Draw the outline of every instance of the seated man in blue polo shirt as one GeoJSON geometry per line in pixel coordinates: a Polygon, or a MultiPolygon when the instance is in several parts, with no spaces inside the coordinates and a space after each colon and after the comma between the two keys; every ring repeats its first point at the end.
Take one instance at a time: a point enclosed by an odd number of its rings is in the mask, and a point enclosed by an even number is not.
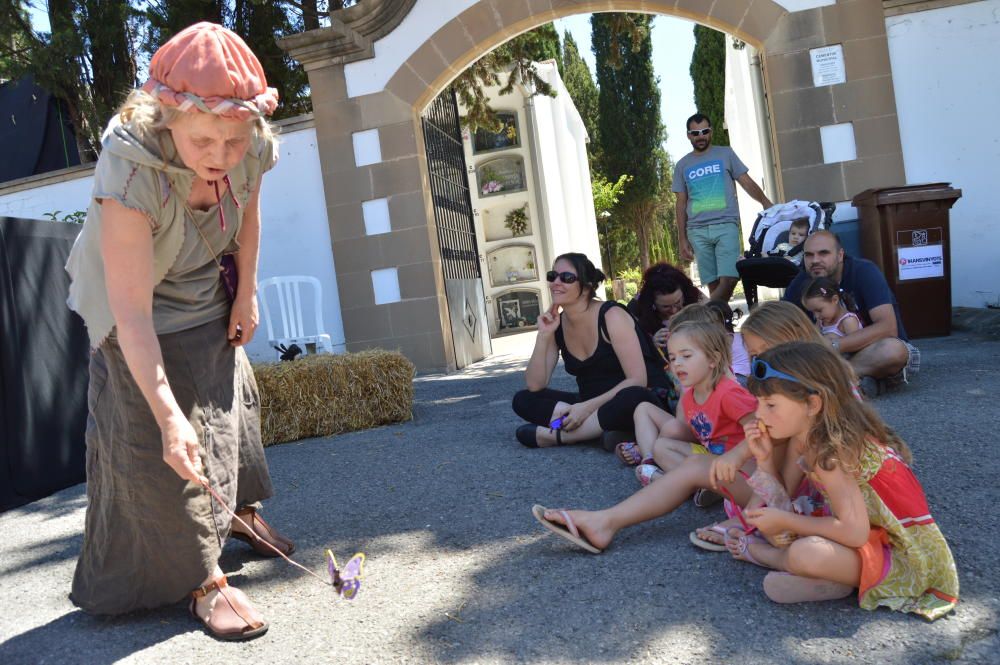
{"type": "Polygon", "coordinates": [[[883,275],[875,264],[865,259],[846,256],[839,240],[835,234],[824,230],[810,235],[805,242],[802,262],[803,268],[786,290],[784,299],[801,306],[803,288],[815,277],[825,276],[838,283],[841,289],[852,296],[857,306],[857,313],[864,325],[861,329],[830,341],[834,349],[846,356],[860,378],[862,392],[869,397],[873,397],[886,388],[904,382],[919,369],[919,351],[909,341],[902,323],[898,304],[883,275]]]}

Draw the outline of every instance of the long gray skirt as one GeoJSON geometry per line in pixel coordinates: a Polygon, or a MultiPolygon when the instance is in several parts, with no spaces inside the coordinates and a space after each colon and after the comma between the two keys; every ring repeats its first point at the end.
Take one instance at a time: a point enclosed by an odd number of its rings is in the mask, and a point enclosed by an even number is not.
{"type": "MultiPolygon", "coordinates": [[[[87,509],[83,545],[73,581],[71,600],[88,613],[115,614],[176,603],[204,581],[216,566],[232,518],[201,486],[181,479],[162,459],[162,436],[149,406],[132,377],[116,339],[110,336],[91,357],[86,438],[87,509]]],[[[226,319],[159,337],[167,378],[175,398],[198,434],[205,474],[230,508],[266,499],[273,493],[260,436],[258,390],[244,349],[232,347],[226,341],[226,319]]]]}

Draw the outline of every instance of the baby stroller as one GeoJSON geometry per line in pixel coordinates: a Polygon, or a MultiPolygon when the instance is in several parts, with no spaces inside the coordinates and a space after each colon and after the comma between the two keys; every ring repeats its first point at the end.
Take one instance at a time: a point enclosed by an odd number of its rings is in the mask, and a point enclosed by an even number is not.
{"type": "Polygon", "coordinates": [[[806,202],[796,200],[773,206],[758,215],[749,239],[750,247],[744,254],[745,258],[737,262],[736,266],[743,284],[748,309],[755,307],[758,301],[758,285],[773,288],[786,288],[800,270],[802,244],[793,247],[788,244],[789,231],[793,220],[804,218],[809,219],[809,235],[820,229],[830,229],[835,203],[806,202]]]}

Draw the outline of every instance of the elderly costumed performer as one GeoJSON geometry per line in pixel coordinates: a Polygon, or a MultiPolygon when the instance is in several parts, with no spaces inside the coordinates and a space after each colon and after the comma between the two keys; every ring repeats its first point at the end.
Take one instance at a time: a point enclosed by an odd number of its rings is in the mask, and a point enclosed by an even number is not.
{"type": "Polygon", "coordinates": [[[260,438],[258,392],[243,346],[251,340],[257,326],[256,278],[260,231],[259,195],[262,175],[276,162],[275,139],[266,118],[277,105],[277,93],[267,85],[262,65],[238,35],[216,24],[198,23],[173,36],[151,59],[149,82],[131,94],[105,131],[86,222],[66,265],[72,279],[68,304],[85,320],[92,345],[86,435],[88,504],[83,543],[70,598],[88,613],[115,614],[167,605],[188,598],[190,610],[214,637],[247,640],[265,633],[268,625],[243,593],[229,586],[217,562],[228,535],[250,542],[259,554],[275,555],[258,537],[287,554],[295,547],[260,518],[258,502],[273,492],[260,438]],[[227,505],[211,497],[202,484],[208,482],[227,505]],[[236,510],[246,526],[232,519],[227,510],[236,510]]]}

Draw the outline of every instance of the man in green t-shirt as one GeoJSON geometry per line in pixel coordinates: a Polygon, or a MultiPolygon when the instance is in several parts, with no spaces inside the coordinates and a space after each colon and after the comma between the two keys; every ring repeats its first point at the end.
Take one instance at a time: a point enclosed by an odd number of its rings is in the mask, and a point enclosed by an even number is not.
{"type": "Polygon", "coordinates": [[[694,150],[680,159],[675,168],[672,190],[676,195],[676,215],[681,258],[686,262],[696,258],[701,282],[708,285],[711,299],[729,302],[738,279],[736,264],[740,251],[740,220],[734,182],[738,182],[743,189],[765,209],[771,207],[772,203],[748,173],[748,169],[729,146],[711,146],[712,129],[710,119],[701,113],[696,113],[687,120],[687,135],[694,150]]]}

